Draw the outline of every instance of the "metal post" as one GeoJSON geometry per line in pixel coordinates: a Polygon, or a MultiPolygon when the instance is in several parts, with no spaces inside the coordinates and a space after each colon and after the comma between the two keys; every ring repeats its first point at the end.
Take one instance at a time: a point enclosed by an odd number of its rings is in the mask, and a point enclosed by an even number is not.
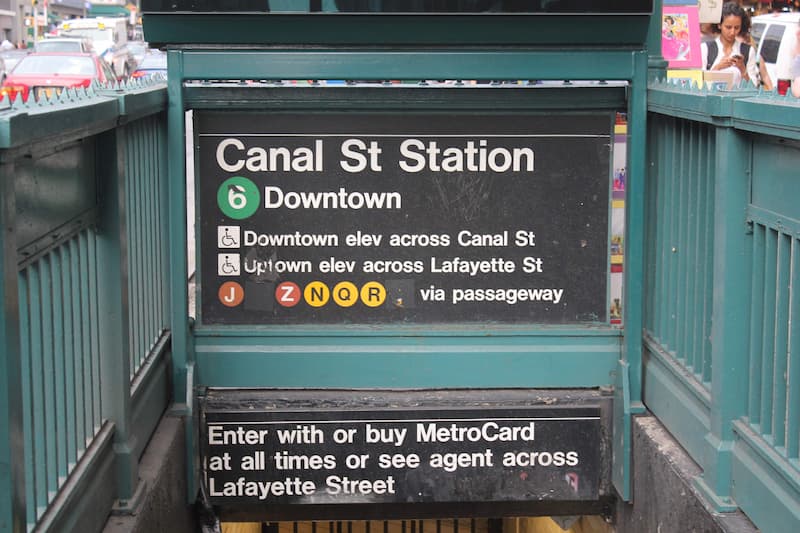
{"type": "Polygon", "coordinates": [[[0,305],[0,392],[0,487],[0,530],[18,532],[26,531],[25,468],[24,447],[21,355],[19,333],[19,313],[15,219],[16,208],[15,195],[14,164],[5,163],[0,166],[0,305]]]}
{"type": "Polygon", "coordinates": [[[105,266],[100,271],[100,325],[103,331],[101,352],[105,354],[102,360],[102,392],[104,416],[115,423],[115,454],[117,461],[117,496],[122,507],[130,507],[129,502],[135,499],[138,483],[138,459],[134,452],[131,399],[130,350],[128,275],[128,260],[124,149],[125,134],[124,125],[99,137],[98,153],[102,159],[98,168],[109,169],[98,184],[100,200],[100,210],[98,249],[99,263],[105,266]]]}
{"type": "Polygon", "coordinates": [[[746,211],[749,199],[751,152],[746,138],[729,126],[722,126],[716,129],[716,150],[714,194],[714,286],[712,316],[711,347],[712,367],[711,392],[712,397],[710,430],[706,437],[706,460],[702,462],[705,469],[702,479],[697,480],[697,484],[718,511],[734,511],[738,505],[731,499],[732,485],[733,422],[746,412],[748,379],[748,338],[750,315],[751,252],[747,244],[746,211]]]}
{"type": "Polygon", "coordinates": [[[184,417],[186,428],[188,501],[194,501],[197,488],[196,478],[198,474],[195,463],[193,413],[194,360],[190,338],[190,321],[188,310],[187,218],[185,147],[186,143],[185,113],[182,88],[183,74],[183,52],[178,50],[169,50],[168,55],[168,142],[169,222],[170,310],[172,338],[173,394],[175,414],[184,417]]]}

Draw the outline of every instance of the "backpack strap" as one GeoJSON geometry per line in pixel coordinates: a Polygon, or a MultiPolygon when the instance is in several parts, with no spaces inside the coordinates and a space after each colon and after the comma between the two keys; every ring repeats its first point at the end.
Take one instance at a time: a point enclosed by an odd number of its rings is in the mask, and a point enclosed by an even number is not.
{"type": "Polygon", "coordinates": [[[741,43],[740,46],[740,52],[742,55],[744,59],[743,60],[745,65],[747,64],[749,59],[750,45],[745,43],[741,43]]]}
{"type": "Polygon", "coordinates": [[[707,59],[706,70],[711,70],[711,66],[712,66],[718,54],[718,47],[715,39],[707,42],[707,59]]]}

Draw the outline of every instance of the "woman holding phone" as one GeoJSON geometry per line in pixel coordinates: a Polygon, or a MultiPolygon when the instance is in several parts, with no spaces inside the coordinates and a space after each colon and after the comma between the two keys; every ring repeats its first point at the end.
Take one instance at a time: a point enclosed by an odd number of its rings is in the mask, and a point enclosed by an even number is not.
{"type": "Polygon", "coordinates": [[[714,71],[729,72],[733,75],[733,85],[739,85],[743,79],[757,84],[758,76],[758,68],[756,62],[756,52],[747,44],[741,42],[738,38],[741,34],[747,33],[749,26],[749,18],[744,9],[735,2],[728,2],[723,5],[719,29],[719,35],[712,41],[701,43],[701,54],[704,70],[714,71]]]}

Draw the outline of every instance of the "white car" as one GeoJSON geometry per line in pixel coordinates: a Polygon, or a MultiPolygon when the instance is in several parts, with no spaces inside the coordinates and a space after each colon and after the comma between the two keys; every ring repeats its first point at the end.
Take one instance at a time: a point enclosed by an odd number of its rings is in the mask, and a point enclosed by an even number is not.
{"type": "Polygon", "coordinates": [[[88,39],[82,38],[48,38],[35,42],[33,52],[66,52],[89,53],[94,51],[91,43],[88,39]]]}
{"type": "Polygon", "coordinates": [[[753,16],[751,34],[758,48],[759,53],[763,56],[769,74],[774,84],[783,95],[788,88],[791,80],[791,67],[797,43],[797,31],[800,20],[800,12],[781,13],[753,16]]]}

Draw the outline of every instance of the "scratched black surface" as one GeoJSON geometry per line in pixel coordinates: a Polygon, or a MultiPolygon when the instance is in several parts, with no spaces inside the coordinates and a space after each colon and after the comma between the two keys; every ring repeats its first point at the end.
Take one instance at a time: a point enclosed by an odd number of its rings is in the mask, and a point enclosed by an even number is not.
{"type": "Polygon", "coordinates": [[[604,323],[607,319],[606,290],[608,255],[609,176],[613,117],[609,112],[541,114],[446,113],[407,114],[375,113],[264,114],[235,112],[195,112],[197,144],[202,322],[206,324],[400,324],[492,322],[506,324],[535,323],[560,324],[604,323]],[[255,248],[242,251],[242,256],[318,262],[333,257],[342,260],[422,260],[426,270],[420,274],[367,274],[357,270],[351,274],[284,274],[269,276],[244,275],[236,279],[246,288],[244,304],[234,308],[223,307],[217,296],[220,285],[229,278],[217,276],[216,228],[220,225],[236,225],[262,233],[288,233],[337,234],[341,239],[339,248],[255,248]],[[239,222],[225,217],[216,204],[217,188],[231,176],[246,176],[262,190],[270,184],[288,191],[398,191],[402,196],[402,210],[260,209],[249,219],[239,222]],[[489,147],[532,147],[536,155],[535,172],[403,172],[398,165],[400,141],[424,135],[433,136],[440,146],[463,146],[465,142],[491,135],[489,147]],[[324,172],[223,172],[216,163],[215,153],[220,134],[239,138],[249,146],[309,146],[321,133],[341,135],[325,138],[324,172]],[[359,286],[368,281],[377,281],[390,288],[386,304],[372,309],[360,303],[346,309],[332,302],[318,309],[302,303],[290,308],[254,300],[272,297],[275,284],[289,280],[302,287],[315,279],[332,286],[345,279],[359,286]],[[451,303],[452,288],[564,288],[561,302],[523,302],[512,305],[497,302],[451,303]],[[339,144],[345,137],[380,142],[382,172],[347,173],[339,168],[339,144]],[[430,257],[476,260],[500,257],[516,262],[516,273],[450,274],[430,273],[430,257]],[[456,242],[456,235],[461,229],[484,235],[508,231],[512,239],[516,230],[532,230],[536,235],[536,247],[461,247],[456,242]],[[453,243],[448,247],[387,247],[390,233],[449,234],[453,243]],[[380,247],[345,247],[344,236],[359,231],[384,236],[380,247]],[[544,272],[525,275],[520,268],[523,256],[542,257],[544,272]],[[445,302],[421,301],[420,290],[433,286],[445,289],[445,302]],[[287,137],[257,136],[264,133],[286,133],[287,137]]]}

